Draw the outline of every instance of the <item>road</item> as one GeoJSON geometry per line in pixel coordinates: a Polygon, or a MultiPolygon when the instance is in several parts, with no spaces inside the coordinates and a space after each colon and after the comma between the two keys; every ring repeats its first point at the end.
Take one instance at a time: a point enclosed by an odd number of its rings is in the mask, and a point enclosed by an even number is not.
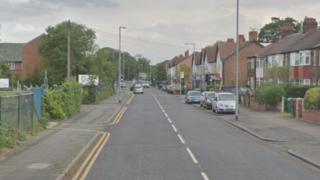
{"type": "Polygon", "coordinates": [[[136,95],[124,116],[117,125],[107,129],[111,135],[110,139],[103,148],[101,152],[90,171],[86,179],[91,180],[109,179],[118,180],[220,180],[319,180],[320,172],[306,164],[251,136],[236,128],[231,126],[216,116],[201,109],[190,105],[183,104],[182,99],[176,96],[166,94],[154,89],[149,89],[142,95],[136,95]]]}

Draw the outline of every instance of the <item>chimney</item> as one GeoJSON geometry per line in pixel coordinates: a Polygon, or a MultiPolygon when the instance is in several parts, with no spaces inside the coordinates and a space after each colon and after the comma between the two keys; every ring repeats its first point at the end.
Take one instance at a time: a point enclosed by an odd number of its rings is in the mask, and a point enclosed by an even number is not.
{"type": "Polygon", "coordinates": [[[317,29],[318,24],[315,18],[309,17],[305,17],[303,24],[303,33],[305,33],[313,29],[317,29]]]}
{"type": "Polygon", "coordinates": [[[239,34],[239,42],[242,43],[246,42],[245,37],[242,33],[240,36],[239,34]]]}
{"type": "Polygon", "coordinates": [[[232,38],[228,38],[227,41],[229,43],[234,43],[234,39],[232,38]]]}
{"type": "Polygon", "coordinates": [[[281,30],[280,34],[281,38],[283,38],[289,35],[294,33],[294,29],[291,24],[285,24],[281,26],[280,29],[281,30]]]}
{"type": "Polygon", "coordinates": [[[185,57],[188,57],[189,55],[189,50],[185,51],[185,57]]]}
{"type": "Polygon", "coordinates": [[[254,42],[258,41],[258,32],[256,31],[250,31],[249,34],[249,40],[250,42],[254,42]]]}

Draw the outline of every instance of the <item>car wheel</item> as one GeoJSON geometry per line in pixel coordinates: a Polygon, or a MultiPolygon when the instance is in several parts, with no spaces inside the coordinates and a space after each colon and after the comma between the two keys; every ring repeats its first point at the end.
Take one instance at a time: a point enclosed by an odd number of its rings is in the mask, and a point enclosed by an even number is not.
{"type": "Polygon", "coordinates": [[[200,103],[200,107],[203,107],[203,105],[204,104],[200,103]]]}

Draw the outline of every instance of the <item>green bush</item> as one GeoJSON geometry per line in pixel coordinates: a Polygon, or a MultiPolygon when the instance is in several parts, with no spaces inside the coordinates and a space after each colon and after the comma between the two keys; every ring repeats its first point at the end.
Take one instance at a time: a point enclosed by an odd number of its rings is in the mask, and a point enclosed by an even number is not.
{"type": "Polygon", "coordinates": [[[308,92],[306,91],[312,87],[308,86],[294,85],[293,85],[284,85],[284,89],[286,93],[286,97],[298,98],[302,98],[304,97],[306,92],[308,92]]]}
{"type": "Polygon", "coordinates": [[[50,119],[63,119],[63,118],[72,116],[75,113],[80,111],[80,108],[82,100],[81,91],[81,87],[77,82],[73,81],[66,81],[60,87],[56,87],[47,91],[46,92],[44,96],[44,112],[46,116],[50,119]]]}
{"type": "Polygon", "coordinates": [[[212,85],[208,85],[206,88],[207,91],[214,90],[219,90],[220,89],[220,85],[216,85],[210,84],[212,85]]]}
{"type": "Polygon", "coordinates": [[[16,145],[19,144],[20,140],[21,141],[27,140],[25,139],[27,138],[26,133],[25,133],[21,131],[15,130],[17,129],[12,129],[0,128],[0,149],[5,148],[12,148],[16,145]]]}
{"type": "Polygon", "coordinates": [[[114,84],[110,82],[109,83],[105,83],[99,86],[89,86],[83,87],[83,97],[82,102],[86,104],[90,104],[98,102],[104,99],[113,95],[114,93],[114,91],[111,84],[114,84]]]}
{"type": "Polygon", "coordinates": [[[269,86],[263,86],[257,89],[254,95],[254,100],[260,104],[264,104],[275,105],[279,102],[281,101],[282,96],[286,95],[285,94],[284,88],[280,86],[271,86],[267,85],[269,86]]]}
{"type": "Polygon", "coordinates": [[[307,91],[304,97],[304,108],[308,110],[312,110],[319,111],[320,109],[320,88],[318,87],[316,88],[312,88],[307,91]]]}

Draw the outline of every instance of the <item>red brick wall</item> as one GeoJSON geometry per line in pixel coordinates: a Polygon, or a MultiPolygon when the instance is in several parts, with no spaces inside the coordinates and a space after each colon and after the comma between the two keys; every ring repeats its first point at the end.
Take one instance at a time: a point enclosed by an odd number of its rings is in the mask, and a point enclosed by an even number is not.
{"type": "MultiPolygon", "coordinates": [[[[247,84],[248,74],[247,57],[251,56],[257,52],[262,49],[262,47],[254,43],[252,43],[252,44],[240,50],[239,69],[239,84],[241,85],[245,85],[247,84]]],[[[225,60],[224,59],[223,66],[223,85],[225,86],[229,86],[234,85],[235,81],[236,74],[235,67],[236,61],[236,57],[237,56],[233,55],[232,56],[225,60]]]]}
{"type": "Polygon", "coordinates": [[[23,49],[23,59],[21,75],[21,79],[25,79],[35,74],[36,72],[41,70],[43,65],[42,60],[42,58],[39,53],[38,50],[39,47],[41,42],[42,36],[40,36],[25,44],[25,45],[23,49]]]}
{"type": "Polygon", "coordinates": [[[22,64],[20,63],[16,63],[15,65],[15,69],[14,70],[10,70],[11,75],[18,76],[20,76],[22,69],[22,64]]]}

